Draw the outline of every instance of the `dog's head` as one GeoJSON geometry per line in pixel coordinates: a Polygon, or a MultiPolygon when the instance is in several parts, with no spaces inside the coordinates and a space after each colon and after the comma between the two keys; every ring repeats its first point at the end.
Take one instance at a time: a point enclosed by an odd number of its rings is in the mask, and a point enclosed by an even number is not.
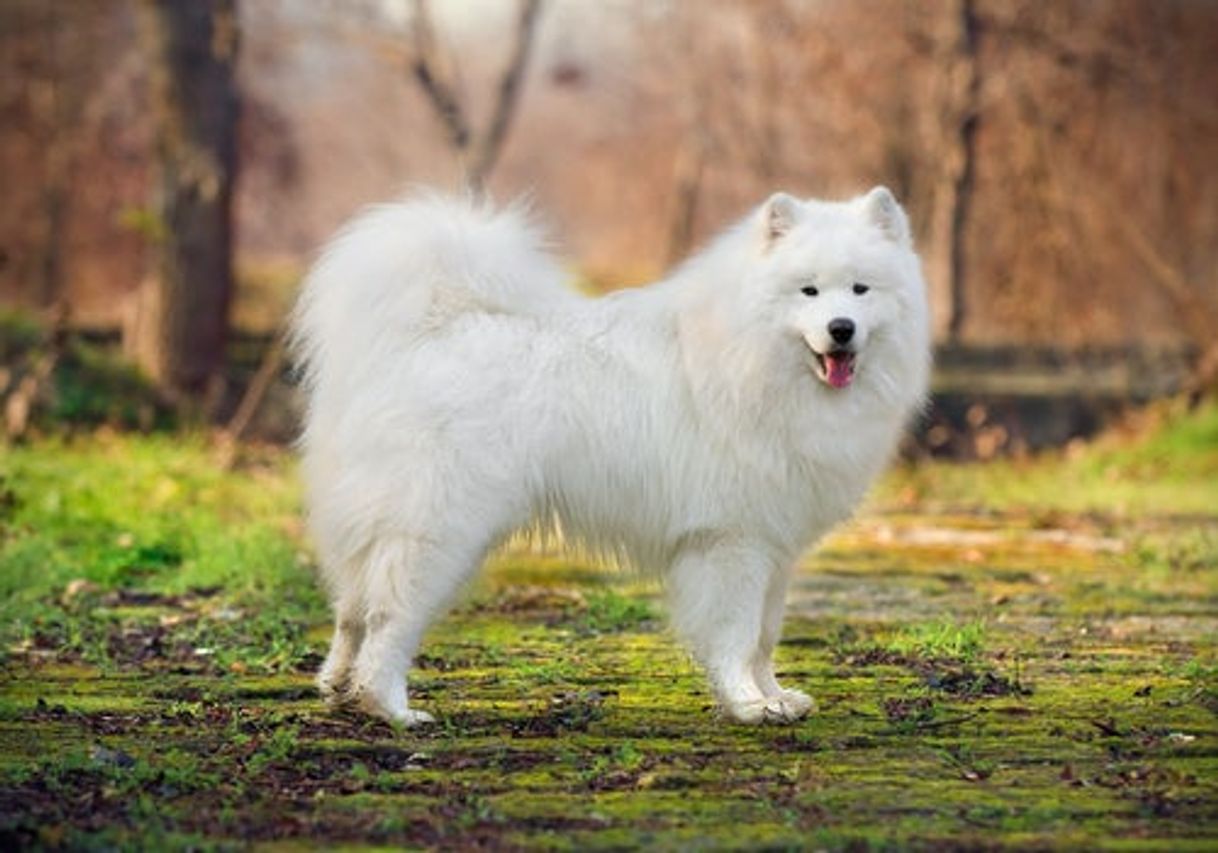
{"type": "MultiPolygon", "coordinates": [[[[881,348],[914,349],[903,357],[922,360],[928,344],[924,285],[912,246],[907,216],[888,189],[878,186],[862,196],[842,204],[799,200],[785,193],[775,193],[757,211],[755,225],[759,243],[755,287],[762,292],[770,314],[803,346],[802,358],[818,380],[838,392],[850,387],[860,375],[875,368],[881,348]]],[[[893,358],[885,355],[885,370],[893,358]]]]}

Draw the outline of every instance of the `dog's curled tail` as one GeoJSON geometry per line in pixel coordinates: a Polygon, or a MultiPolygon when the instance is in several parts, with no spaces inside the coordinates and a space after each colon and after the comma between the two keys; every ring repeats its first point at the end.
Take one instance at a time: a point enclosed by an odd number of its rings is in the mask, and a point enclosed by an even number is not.
{"type": "Polygon", "coordinates": [[[577,297],[563,285],[563,271],[545,249],[545,235],[521,202],[497,209],[488,203],[434,194],[416,194],[400,201],[369,208],[346,225],[326,247],[305,280],[292,320],[292,347],[307,386],[316,387],[327,375],[350,378],[355,372],[377,362],[381,355],[466,313],[541,314],[577,297]]]}

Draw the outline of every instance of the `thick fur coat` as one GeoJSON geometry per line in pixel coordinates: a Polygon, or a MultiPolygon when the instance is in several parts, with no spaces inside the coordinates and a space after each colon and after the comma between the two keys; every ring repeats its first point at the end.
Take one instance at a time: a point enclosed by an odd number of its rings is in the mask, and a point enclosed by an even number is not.
{"type": "Polygon", "coordinates": [[[805,549],[850,514],[893,451],[904,426],[924,398],[930,364],[925,289],[904,213],[886,188],[846,202],[801,201],[779,192],[660,283],[592,300],[571,292],[526,212],[425,194],[369,210],[339,232],[305,282],[294,329],[310,402],[302,443],[311,525],[336,615],[336,633],[318,682],[328,698],[407,725],[432,719],[408,704],[406,674],[422,635],[494,547],[521,529],[556,530],[568,544],[663,577],[674,627],[707,672],[712,690],[727,716],[745,722],[798,719],[814,706],[805,694],[778,686],[771,664],[792,569],[805,549]]]}

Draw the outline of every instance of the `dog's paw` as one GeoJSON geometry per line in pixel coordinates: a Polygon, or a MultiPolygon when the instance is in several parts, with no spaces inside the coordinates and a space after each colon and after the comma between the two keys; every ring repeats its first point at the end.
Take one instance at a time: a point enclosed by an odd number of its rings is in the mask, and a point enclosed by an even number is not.
{"type": "Polygon", "coordinates": [[[817,707],[815,700],[810,696],[802,691],[787,689],[782,689],[777,697],[785,706],[793,711],[795,720],[801,718],[815,711],[817,707]]]}
{"type": "Polygon", "coordinates": [[[321,697],[327,710],[336,714],[362,713],[362,707],[348,687],[344,685],[341,689],[333,687],[320,687],[321,697]]]}
{"type": "Polygon", "coordinates": [[[400,715],[389,721],[396,726],[400,726],[406,728],[412,728],[432,724],[436,721],[434,716],[427,712],[415,709],[408,708],[400,715]]]}
{"type": "Polygon", "coordinates": [[[778,694],[753,701],[724,705],[723,710],[726,716],[736,722],[751,725],[767,723],[784,724],[792,723],[804,717],[814,709],[816,703],[808,696],[798,691],[785,690],[778,694]]]}
{"type": "Polygon", "coordinates": [[[328,707],[337,709],[351,704],[351,699],[349,693],[349,680],[345,678],[339,679],[329,677],[324,673],[318,676],[316,683],[322,699],[328,707]]]}
{"type": "Polygon", "coordinates": [[[426,712],[408,707],[405,701],[387,701],[370,690],[354,689],[338,696],[330,706],[342,710],[356,710],[386,721],[398,727],[411,728],[436,722],[434,716],[426,712]]]}

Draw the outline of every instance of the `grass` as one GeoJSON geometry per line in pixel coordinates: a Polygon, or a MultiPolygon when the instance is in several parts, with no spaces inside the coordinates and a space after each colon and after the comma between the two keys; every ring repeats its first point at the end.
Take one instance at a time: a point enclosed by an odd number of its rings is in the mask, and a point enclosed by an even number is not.
{"type": "Polygon", "coordinates": [[[290,474],[277,458],[274,468],[255,468],[235,477],[220,471],[202,440],[164,435],[137,439],[103,433],[87,441],[55,440],[7,451],[0,467],[0,635],[8,648],[45,645],[99,665],[109,662],[115,631],[128,624],[160,623],[166,605],[181,610],[173,632],[181,643],[214,650],[219,662],[236,663],[238,655],[256,669],[311,654],[302,626],[325,620],[325,605],[313,582],[300,531],[298,494],[290,474]]]}
{"type": "Polygon", "coordinates": [[[6,569],[0,590],[6,608],[19,607],[78,578],[106,587],[137,586],[161,593],[182,593],[193,588],[221,586],[237,596],[262,597],[301,580],[299,501],[291,473],[278,458],[274,468],[258,468],[231,477],[215,466],[203,441],[182,436],[122,437],[104,433],[86,441],[49,441],[30,448],[10,448],[0,466],[0,518],[4,525],[3,555],[6,569]]]}
{"type": "Polygon", "coordinates": [[[651,847],[822,849],[1164,847],[1206,849],[1218,838],[1218,508],[1211,473],[1218,469],[1217,416],[1213,410],[1163,413],[1150,433],[1041,459],[970,467],[940,465],[897,471],[876,493],[866,514],[827,541],[797,576],[779,662],[780,678],[815,694],[820,711],[796,727],[750,729],[718,719],[698,673],[665,630],[654,586],[552,555],[516,552],[502,556],[428,637],[412,682],[412,697],[440,719],[432,729],[409,731],[324,711],[310,683],[329,634],[301,525],[292,459],[271,453],[236,472],[222,473],[202,438],[100,434],[4,449],[0,462],[0,843],[6,847],[208,849],[250,844],[560,849],[651,847]]]}
{"type": "Polygon", "coordinates": [[[960,624],[949,621],[938,621],[903,627],[898,634],[886,643],[886,648],[898,655],[920,656],[926,658],[944,658],[967,662],[976,661],[982,650],[986,628],[982,622],[968,622],[960,624]]]}
{"type": "Polygon", "coordinates": [[[1211,514],[1218,501],[1218,404],[1210,402],[1198,411],[1186,411],[1180,402],[1162,403],[1144,416],[1138,430],[1145,431],[1134,439],[1117,433],[1104,437],[1096,445],[1023,460],[1003,460],[985,465],[983,477],[976,476],[975,465],[943,464],[900,468],[873,498],[878,507],[891,508],[910,505],[941,510],[950,508],[1002,510],[1025,509],[1043,514],[1096,512],[1114,516],[1177,514],[1211,514]]]}
{"type": "Polygon", "coordinates": [[[72,334],[57,345],[53,340],[53,333],[38,321],[24,314],[0,308],[0,363],[7,373],[0,385],[16,389],[25,379],[36,377],[47,369],[50,378],[38,381],[38,393],[29,401],[31,408],[29,432],[36,435],[60,434],[106,426],[147,431],[172,427],[176,419],[173,410],[147,379],[110,347],[96,345],[72,334]]]}

